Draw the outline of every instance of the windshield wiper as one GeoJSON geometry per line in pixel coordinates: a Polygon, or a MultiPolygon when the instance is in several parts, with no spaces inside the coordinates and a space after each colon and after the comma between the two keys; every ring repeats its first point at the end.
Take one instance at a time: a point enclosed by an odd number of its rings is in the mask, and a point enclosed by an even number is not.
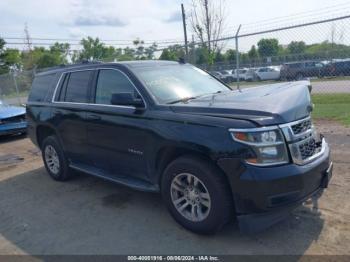
{"type": "Polygon", "coordinates": [[[193,96],[195,97],[187,97],[180,99],[169,102],[166,104],[175,104],[181,102],[185,103],[189,101],[190,100],[198,98],[198,96],[193,96]]]}
{"type": "Polygon", "coordinates": [[[182,98],[182,99],[175,100],[167,103],[168,104],[175,104],[181,102],[185,103],[189,101],[189,100],[196,99],[200,97],[211,95],[215,96],[216,94],[221,93],[223,92],[219,90],[219,91],[212,93],[204,94],[196,96],[182,98]]]}

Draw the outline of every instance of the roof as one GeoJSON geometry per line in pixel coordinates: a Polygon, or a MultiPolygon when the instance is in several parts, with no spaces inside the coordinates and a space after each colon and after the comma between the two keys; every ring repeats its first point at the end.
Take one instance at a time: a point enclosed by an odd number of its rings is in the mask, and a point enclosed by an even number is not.
{"type": "Polygon", "coordinates": [[[72,68],[77,69],[87,69],[96,67],[96,65],[101,66],[105,66],[122,65],[126,66],[130,68],[149,67],[157,66],[174,65],[178,64],[179,63],[174,61],[158,60],[138,60],[134,61],[130,61],[112,62],[107,63],[99,62],[91,61],[93,62],[86,62],[77,64],[63,65],[58,66],[49,68],[43,71],[37,73],[37,75],[42,75],[56,73],[60,71],[65,71],[72,68]]]}

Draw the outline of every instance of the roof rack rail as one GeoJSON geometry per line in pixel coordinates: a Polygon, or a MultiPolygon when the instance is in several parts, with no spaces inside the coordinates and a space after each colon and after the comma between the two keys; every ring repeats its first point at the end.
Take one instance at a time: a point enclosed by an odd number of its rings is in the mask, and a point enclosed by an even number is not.
{"type": "Polygon", "coordinates": [[[80,62],[81,63],[67,64],[60,64],[60,65],[47,68],[39,69],[36,70],[37,73],[40,73],[57,69],[66,68],[70,68],[83,65],[92,64],[98,64],[102,63],[102,61],[90,60],[85,60],[85,59],[80,62]]]}

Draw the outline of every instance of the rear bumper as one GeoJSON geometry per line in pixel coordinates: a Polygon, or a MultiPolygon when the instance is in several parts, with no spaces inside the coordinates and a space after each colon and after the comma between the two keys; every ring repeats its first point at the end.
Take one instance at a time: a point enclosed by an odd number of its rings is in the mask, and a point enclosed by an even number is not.
{"type": "Polygon", "coordinates": [[[19,133],[23,133],[26,132],[27,128],[27,122],[19,122],[17,123],[13,123],[1,124],[0,127],[0,135],[7,135],[19,133]]]}
{"type": "Polygon", "coordinates": [[[236,159],[221,159],[217,162],[229,179],[235,204],[236,213],[241,231],[249,233],[256,232],[266,228],[274,224],[287,216],[294,209],[300,205],[309,198],[322,192],[327,186],[332,174],[332,164],[330,161],[330,151],[328,145],[322,155],[317,159],[305,165],[290,164],[286,165],[271,167],[259,167],[247,165],[236,159]]]}

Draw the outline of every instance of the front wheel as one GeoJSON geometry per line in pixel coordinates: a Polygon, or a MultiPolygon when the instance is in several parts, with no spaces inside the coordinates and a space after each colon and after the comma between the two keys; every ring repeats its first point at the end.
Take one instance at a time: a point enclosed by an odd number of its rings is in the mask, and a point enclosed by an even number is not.
{"type": "Polygon", "coordinates": [[[207,234],[215,233],[230,221],[234,210],[232,197],[228,183],[222,173],[214,166],[200,158],[189,156],[178,158],[169,165],[164,172],[162,179],[162,194],[164,201],[175,220],[184,227],[196,233],[207,234]]]}

